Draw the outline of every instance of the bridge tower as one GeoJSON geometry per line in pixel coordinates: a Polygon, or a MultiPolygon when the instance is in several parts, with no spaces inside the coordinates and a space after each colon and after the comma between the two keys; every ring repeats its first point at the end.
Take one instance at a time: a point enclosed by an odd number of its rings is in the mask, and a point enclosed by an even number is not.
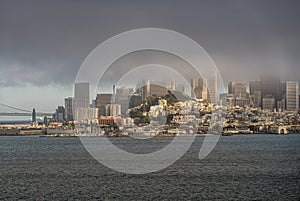
{"type": "Polygon", "coordinates": [[[35,123],[36,121],[36,113],[35,108],[33,108],[32,115],[32,123],[35,123]]]}

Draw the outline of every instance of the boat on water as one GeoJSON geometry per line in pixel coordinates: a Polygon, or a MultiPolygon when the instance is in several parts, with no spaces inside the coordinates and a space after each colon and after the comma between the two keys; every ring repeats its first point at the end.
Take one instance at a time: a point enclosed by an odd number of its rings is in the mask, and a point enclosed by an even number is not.
{"type": "Polygon", "coordinates": [[[233,134],[228,132],[224,132],[220,135],[225,136],[232,136],[233,134]]]}

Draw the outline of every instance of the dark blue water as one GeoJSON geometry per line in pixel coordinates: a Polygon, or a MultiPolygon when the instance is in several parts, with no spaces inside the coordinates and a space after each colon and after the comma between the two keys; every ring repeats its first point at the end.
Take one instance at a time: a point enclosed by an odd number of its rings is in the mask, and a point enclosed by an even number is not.
{"type": "MultiPolygon", "coordinates": [[[[50,138],[28,137],[0,137],[0,200],[7,200],[147,200],[268,200],[299,200],[300,196],[300,135],[240,135],[236,136],[222,137],[211,154],[201,161],[197,157],[203,137],[198,137],[188,152],[172,166],[158,172],[144,175],[131,175],[119,173],[107,168],[96,161],[90,156],[81,144],[79,138],[50,138]]],[[[157,138],[146,141],[139,141],[126,138],[112,138],[113,144],[119,144],[123,147],[135,150],[147,147],[147,152],[151,149],[155,150],[169,142],[171,138],[157,138]]]]}

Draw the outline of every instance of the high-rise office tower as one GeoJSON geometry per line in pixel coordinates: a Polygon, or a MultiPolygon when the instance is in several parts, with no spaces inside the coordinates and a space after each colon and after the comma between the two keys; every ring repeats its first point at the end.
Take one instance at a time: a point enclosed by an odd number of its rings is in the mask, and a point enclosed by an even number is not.
{"type": "Polygon", "coordinates": [[[97,94],[96,99],[96,106],[99,110],[98,109],[99,117],[102,116],[106,116],[107,112],[106,111],[106,105],[111,104],[113,104],[113,94],[97,94]]]}
{"type": "Polygon", "coordinates": [[[275,101],[275,106],[277,109],[277,101],[283,100],[282,99],[283,94],[282,93],[280,79],[278,74],[269,72],[262,75],[261,76],[260,80],[261,96],[262,99],[267,96],[271,95],[274,97],[275,101]]]}
{"type": "Polygon", "coordinates": [[[234,82],[232,81],[228,83],[228,94],[234,94],[234,82]]]}
{"type": "Polygon", "coordinates": [[[239,106],[242,107],[246,105],[250,105],[250,100],[247,91],[247,87],[246,82],[235,82],[231,81],[233,82],[229,82],[228,87],[228,92],[231,97],[233,97],[233,102],[235,106],[239,106]]]}
{"type": "Polygon", "coordinates": [[[198,79],[196,78],[192,78],[191,81],[191,96],[192,98],[196,98],[197,97],[196,93],[196,89],[198,86],[198,79]]]}
{"type": "Polygon", "coordinates": [[[129,104],[129,108],[137,107],[138,106],[142,104],[143,102],[142,98],[139,94],[135,93],[130,97],[129,104]]]}
{"type": "Polygon", "coordinates": [[[167,93],[167,82],[165,81],[151,81],[150,84],[150,96],[153,95],[161,96],[165,96],[167,93]]]}
{"type": "Polygon", "coordinates": [[[261,99],[262,101],[261,95],[261,91],[254,91],[254,95],[251,97],[253,97],[253,101],[254,107],[261,107],[261,99]]]}
{"type": "Polygon", "coordinates": [[[128,95],[129,96],[133,93],[133,89],[131,88],[127,88],[123,86],[116,86],[115,89],[115,97],[116,95],[115,99],[116,101],[120,99],[128,99],[128,95]]]}
{"type": "Polygon", "coordinates": [[[198,86],[200,94],[199,93],[199,98],[202,99],[207,100],[208,93],[207,84],[207,80],[204,79],[200,77],[198,79],[198,86]]]}
{"type": "Polygon", "coordinates": [[[290,81],[286,82],[286,109],[289,110],[298,110],[299,108],[299,85],[297,81],[290,81]]]}
{"type": "Polygon", "coordinates": [[[32,123],[35,123],[36,121],[36,113],[35,108],[33,108],[32,115],[32,123]]]}
{"type": "Polygon", "coordinates": [[[262,102],[261,92],[260,81],[250,81],[249,84],[250,96],[253,102],[254,107],[261,107],[261,100],[262,102]]]}
{"type": "Polygon", "coordinates": [[[123,86],[120,86],[116,85],[115,91],[115,104],[117,104],[121,105],[121,114],[124,115],[125,115],[129,108],[129,99],[133,92],[133,89],[131,88],[127,88],[123,86]]]}
{"type": "Polygon", "coordinates": [[[141,96],[144,101],[145,99],[146,101],[147,97],[154,95],[161,96],[165,96],[167,93],[167,83],[164,81],[155,81],[145,80],[138,83],[137,84],[137,93],[141,96]]]}
{"type": "Polygon", "coordinates": [[[69,97],[65,98],[65,116],[66,114],[65,119],[68,121],[73,121],[73,97],[69,97]]]}
{"type": "Polygon", "coordinates": [[[64,122],[65,120],[65,108],[62,106],[58,106],[57,110],[56,108],[55,117],[56,121],[60,122],[64,122]]]}
{"type": "Polygon", "coordinates": [[[246,82],[236,82],[235,87],[235,96],[241,98],[246,98],[244,99],[248,98],[247,87],[247,86],[246,82]]]}
{"type": "Polygon", "coordinates": [[[73,111],[75,115],[75,119],[77,119],[78,118],[77,111],[80,108],[88,108],[90,103],[89,87],[89,83],[87,82],[78,82],[80,83],[75,83],[74,92],[73,111]]]}
{"type": "Polygon", "coordinates": [[[246,82],[230,82],[228,85],[228,93],[230,94],[234,94],[236,98],[246,98],[244,99],[248,98],[246,82]]]}
{"type": "Polygon", "coordinates": [[[255,91],[261,91],[260,86],[260,81],[250,81],[249,84],[250,95],[254,95],[255,93],[255,91]]]}
{"type": "Polygon", "coordinates": [[[263,99],[262,103],[263,107],[263,109],[273,111],[275,107],[275,98],[271,95],[266,95],[263,99]]]}
{"type": "Polygon", "coordinates": [[[137,90],[136,90],[138,94],[142,97],[142,100],[146,100],[146,98],[150,96],[150,80],[144,80],[137,83],[137,90]]]}
{"type": "Polygon", "coordinates": [[[217,84],[218,86],[217,79],[217,72],[215,71],[211,71],[209,72],[208,89],[208,94],[209,94],[208,98],[209,102],[213,104],[217,104],[218,100],[218,88],[217,84]]]}

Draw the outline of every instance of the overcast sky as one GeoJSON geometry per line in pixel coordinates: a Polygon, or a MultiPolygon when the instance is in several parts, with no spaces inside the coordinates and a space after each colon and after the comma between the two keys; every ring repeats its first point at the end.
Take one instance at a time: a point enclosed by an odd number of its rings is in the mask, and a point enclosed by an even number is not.
{"type": "Polygon", "coordinates": [[[280,73],[282,80],[300,80],[300,1],[281,0],[217,1],[210,0],[206,1],[160,1],[124,1],[83,1],[59,1],[1,0],[0,5],[0,102],[26,109],[37,108],[38,111],[53,111],[57,105],[63,105],[64,97],[73,95],[73,82],[82,62],[90,52],[102,42],[117,34],[137,28],[161,28],[173,30],[186,35],[196,41],[208,52],[215,62],[225,83],[234,80],[257,80],[261,71],[275,71],[280,73]]]}

